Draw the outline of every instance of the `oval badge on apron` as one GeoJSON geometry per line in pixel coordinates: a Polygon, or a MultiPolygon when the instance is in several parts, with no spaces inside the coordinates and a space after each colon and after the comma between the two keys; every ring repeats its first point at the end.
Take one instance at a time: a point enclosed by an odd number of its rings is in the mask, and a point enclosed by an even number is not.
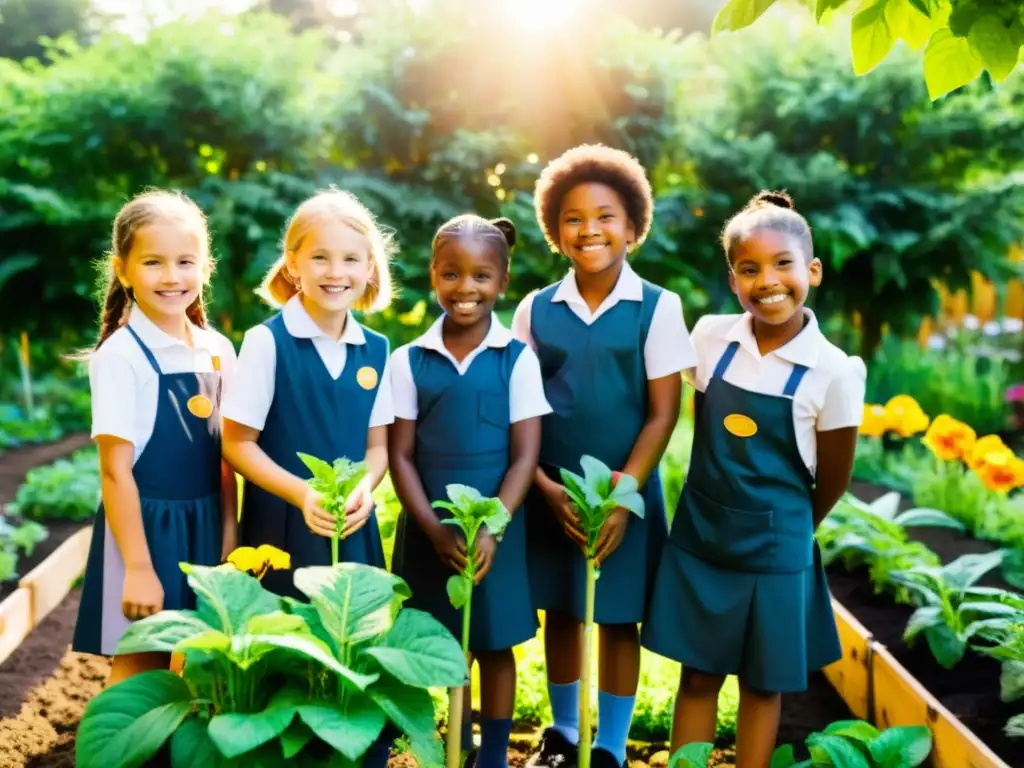
{"type": "Polygon", "coordinates": [[[724,421],[724,425],[727,431],[738,437],[747,438],[756,434],[758,430],[757,424],[748,416],[741,414],[734,413],[725,417],[724,421]]]}
{"type": "Polygon", "coordinates": [[[187,407],[190,413],[198,418],[205,419],[210,417],[213,412],[213,405],[210,399],[200,393],[191,397],[187,402],[187,407]]]}
{"type": "Polygon", "coordinates": [[[356,378],[358,384],[366,390],[371,390],[378,384],[378,375],[376,370],[370,366],[364,366],[357,371],[356,378]]]}

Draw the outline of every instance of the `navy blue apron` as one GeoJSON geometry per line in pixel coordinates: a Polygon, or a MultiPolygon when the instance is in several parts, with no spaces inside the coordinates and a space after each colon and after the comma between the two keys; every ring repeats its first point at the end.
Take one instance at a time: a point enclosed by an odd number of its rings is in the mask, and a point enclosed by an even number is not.
{"type": "Polygon", "coordinates": [[[735,674],[755,689],[776,692],[804,691],[809,673],[838,659],[841,652],[820,554],[813,538],[813,479],[799,452],[793,417],[793,399],[807,368],[796,364],[780,396],[747,391],[723,379],[740,343],[733,341],[723,353],[702,397],[698,394],[695,436],[689,470],[659,570],[649,616],[644,625],[642,642],[648,649],[710,674],[735,674]]]}
{"type": "MultiPolygon", "coordinates": [[[[546,396],[554,412],[544,417],[540,460],[542,469],[561,485],[559,467],[581,474],[580,458],[591,454],[616,471],[622,470],[646,421],[648,406],[644,349],[661,289],[643,280],[642,301],[621,300],[588,326],[565,302],[551,301],[559,283],[537,293],[531,310],[531,331],[540,361],[546,396]]],[[[630,515],[625,537],[618,548],[603,562],[595,596],[595,620],[598,625],[641,622],[666,533],[664,502],[660,474],[656,469],[641,490],[646,506],[644,519],[630,515]]],[[[532,594],[536,609],[571,614],[582,622],[585,611],[585,559],[579,546],[568,538],[540,491],[534,486],[527,500],[527,554],[532,594]]]]}
{"type": "MultiPolygon", "coordinates": [[[[275,393],[258,444],[274,462],[299,477],[309,479],[313,474],[298,457],[299,451],[331,463],[342,456],[356,462],[364,459],[369,422],[389,349],[385,337],[363,328],[367,343],[348,346],[344,369],[336,381],[323,364],[311,338],[296,338],[288,332],[281,312],[266,321],[276,344],[275,393]]],[[[254,482],[246,482],[239,533],[240,545],[256,547],[267,543],[290,553],[292,568],[331,565],[331,540],[310,531],[300,509],[258,487],[254,482]]],[[[386,567],[376,515],[373,511],[364,527],[339,542],[339,560],[386,567]]],[[[292,571],[270,571],[264,577],[261,584],[270,591],[303,600],[307,599],[294,587],[292,571]]]]}
{"type": "MultiPolygon", "coordinates": [[[[158,403],[152,435],[132,469],[140,499],[142,521],[152,563],[164,591],[163,609],[194,609],[196,598],[179,566],[180,561],[209,567],[219,564],[222,545],[220,415],[221,381],[220,372],[163,374],[155,357],[131,326],[124,326],[139,345],[158,377],[158,403]]],[[[95,519],[77,623],[72,648],[76,651],[110,656],[130,623],[122,613],[124,561],[106,521],[102,502],[95,519]]]]}
{"type": "MultiPolygon", "coordinates": [[[[510,382],[513,368],[525,345],[513,340],[506,347],[482,349],[462,376],[448,358],[436,351],[413,345],[409,350],[410,366],[417,391],[418,413],[416,428],[415,465],[429,501],[448,501],[446,485],[456,483],[473,487],[486,497],[497,496],[510,464],[510,382]]],[[[523,510],[515,510],[497,549],[490,573],[473,589],[469,649],[474,652],[508,649],[535,636],[538,626],[530,595],[526,564],[526,532],[523,510]]],[[[458,638],[462,635],[462,613],[450,604],[445,584],[454,571],[438,557],[428,537],[410,513],[403,511],[399,517],[393,563],[394,572],[408,582],[413,594],[407,605],[429,611],[458,638]]],[[[452,517],[449,511],[434,509],[441,519],[452,517]]]]}

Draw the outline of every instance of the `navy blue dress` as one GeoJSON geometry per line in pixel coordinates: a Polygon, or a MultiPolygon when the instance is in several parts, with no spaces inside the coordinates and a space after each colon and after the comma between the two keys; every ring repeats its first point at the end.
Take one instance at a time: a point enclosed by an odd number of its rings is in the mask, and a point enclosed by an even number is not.
{"type": "MultiPolygon", "coordinates": [[[[472,487],[486,497],[497,496],[510,464],[510,382],[513,368],[525,345],[514,340],[504,347],[489,347],[480,352],[461,376],[450,360],[437,351],[418,346],[409,348],[409,362],[417,393],[415,465],[429,501],[448,501],[446,486],[454,482],[472,487]]],[[[496,551],[491,570],[473,590],[469,649],[473,652],[508,649],[535,636],[538,626],[531,600],[526,567],[525,518],[521,509],[515,510],[496,551]]],[[[408,605],[430,612],[458,638],[462,635],[462,612],[451,607],[445,585],[454,571],[440,561],[430,541],[411,514],[403,511],[399,517],[393,563],[394,572],[406,580],[413,593],[408,605]]],[[[452,516],[446,509],[434,509],[441,519],[452,516]]]]}
{"type": "MultiPolygon", "coordinates": [[[[345,367],[337,380],[333,379],[323,363],[311,339],[293,337],[287,330],[280,312],[265,322],[275,340],[276,360],[274,397],[258,443],[271,459],[291,473],[308,480],[313,475],[297,456],[300,451],[331,463],[341,456],[353,461],[364,460],[371,413],[388,353],[388,339],[363,327],[366,343],[348,346],[345,367]]],[[[239,534],[240,544],[256,547],[267,543],[291,554],[292,569],[331,564],[331,540],[310,531],[300,510],[250,482],[245,487],[239,534]]],[[[339,542],[339,560],[386,567],[375,511],[361,529],[339,542]]],[[[292,571],[268,571],[261,584],[272,592],[306,600],[294,585],[292,571]]]]}
{"type": "Polygon", "coordinates": [[[748,391],[723,379],[740,343],[732,341],[723,354],[703,394],[696,401],[696,427],[690,467],[658,573],[650,611],[643,628],[642,644],[649,649],[699,671],[720,675],[734,674],[753,688],[773,693],[806,690],[808,673],[837,660],[842,655],[825,574],[813,532],[812,477],[799,452],[793,417],[793,398],[808,368],[796,364],[780,396],[748,391]]]}
{"type": "MultiPolygon", "coordinates": [[[[142,522],[154,569],[164,590],[164,609],[195,609],[195,596],[178,564],[183,562],[212,567],[220,562],[222,544],[220,416],[221,379],[219,372],[163,374],[155,357],[131,326],[126,326],[159,377],[158,405],[152,435],[132,468],[140,499],[142,522]]],[[[104,507],[101,503],[95,520],[72,650],[110,656],[130,623],[121,612],[125,566],[119,549],[106,523],[104,507]]]]}
{"type": "MultiPolygon", "coordinates": [[[[560,483],[559,467],[581,474],[580,458],[591,454],[616,471],[622,470],[647,419],[647,378],[643,351],[662,289],[643,280],[642,301],[620,301],[589,326],[563,302],[552,301],[558,282],[535,295],[531,310],[531,331],[541,365],[545,394],[554,412],[543,418],[540,465],[550,477],[560,483]]],[[[628,624],[642,621],[667,528],[660,474],[656,469],[641,490],[646,508],[643,520],[631,514],[623,542],[602,564],[595,595],[595,622],[599,624],[628,624]]],[[[527,554],[532,596],[537,609],[566,613],[585,620],[585,559],[580,548],[567,537],[540,491],[534,487],[527,500],[527,554]]]]}

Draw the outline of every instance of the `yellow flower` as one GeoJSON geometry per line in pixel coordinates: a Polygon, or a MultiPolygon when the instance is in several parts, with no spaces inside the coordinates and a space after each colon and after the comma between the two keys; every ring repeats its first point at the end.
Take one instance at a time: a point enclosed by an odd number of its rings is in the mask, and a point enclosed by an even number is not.
{"type": "Polygon", "coordinates": [[[908,395],[897,395],[886,402],[885,412],[889,428],[905,439],[926,430],[929,425],[929,418],[914,398],[908,395]]]}
{"type": "Polygon", "coordinates": [[[859,434],[864,436],[877,438],[882,436],[888,429],[888,421],[885,410],[882,406],[865,404],[862,423],[859,429],[859,434]]]}
{"type": "Polygon", "coordinates": [[[976,434],[969,426],[953,418],[947,414],[940,414],[931,424],[922,440],[923,444],[930,449],[935,456],[944,461],[951,461],[969,456],[975,442],[976,434]]]}
{"type": "Polygon", "coordinates": [[[252,572],[259,580],[270,570],[288,570],[291,566],[290,554],[270,545],[261,545],[257,548],[245,546],[237,548],[228,556],[228,562],[240,571],[252,572]]]}
{"type": "Polygon", "coordinates": [[[985,455],[977,471],[977,475],[988,490],[1002,493],[1006,493],[1016,488],[1024,485],[1024,461],[1009,451],[997,451],[985,455]]]}
{"type": "Polygon", "coordinates": [[[988,454],[1012,453],[1002,440],[998,435],[988,435],[979,439],[974,445],[970,453],[965,459],[965,461],[971,470],[978,470],[985,462],[988,454]]]}

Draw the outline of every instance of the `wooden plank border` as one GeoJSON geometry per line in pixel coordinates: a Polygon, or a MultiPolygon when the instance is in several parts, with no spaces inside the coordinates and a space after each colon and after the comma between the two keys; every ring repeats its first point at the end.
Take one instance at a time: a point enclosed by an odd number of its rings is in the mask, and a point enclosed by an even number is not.
{"type": "Polygon", "coordinates": [[[825,675],[856,717],[863,720],[871,720],[873,707],[872,678],[870,670],[873,638],[870,632],[838,601],[832,600],[837,628],[842,648],[842,658],[824,669],[825,675]]]}

